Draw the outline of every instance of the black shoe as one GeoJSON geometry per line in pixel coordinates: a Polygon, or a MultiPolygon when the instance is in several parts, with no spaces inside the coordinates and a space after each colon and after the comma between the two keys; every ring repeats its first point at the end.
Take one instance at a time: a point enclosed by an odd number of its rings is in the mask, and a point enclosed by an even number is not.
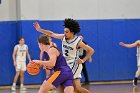
{"type": "Polygon", "coordinates": [[[85,85],[89,85],[89,82],[85,82],[85,85]]]}
{"type": "Polygon", "coordinates": [[[137,86],[137,84],[138,78],[134,78],[133,82],[133,86],[137,86]]]}
{"type": "Polygon", "coordinates": [[[82,86],[89,85],[89,82],[84,82],[82,85],[82,86]]]}

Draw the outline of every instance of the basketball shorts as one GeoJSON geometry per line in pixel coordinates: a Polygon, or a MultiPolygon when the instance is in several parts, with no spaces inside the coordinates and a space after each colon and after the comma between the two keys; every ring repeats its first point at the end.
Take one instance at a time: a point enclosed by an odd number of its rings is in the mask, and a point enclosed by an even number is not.
{"type": "Polygon", "coordinates": [[[55,86],[56,88],[60,85],[64,86],[62,87],[73,86],[73,73],[70,71],[55,71],[54,74],[47,78],[46,77],[46,81],[47,81],[55,86]]]}
{"type": "Polygon", "coordinates": [[[72,70],[74,77],[74,79],[77,79],[81,78],[82,69],[82,67],[83,69],[82,64],[77,64],[76,62],[72,62],[74,63],[68,64],[69,66],[72,70]]]}
{"type": "Polygon", "coordinates": [[[15,71],[26,71],[26,62],[18,62],[17,60],[17,65],[15,69],[17,70],[15,71]]]}

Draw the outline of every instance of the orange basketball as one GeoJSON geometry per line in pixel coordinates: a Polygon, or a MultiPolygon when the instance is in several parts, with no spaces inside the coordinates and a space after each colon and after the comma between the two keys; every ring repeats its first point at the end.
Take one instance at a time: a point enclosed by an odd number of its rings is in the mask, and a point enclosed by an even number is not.
{"type": "Polygon", "coordinates": [[[37,75],[40,71],[40,65],[36,63],[32,62],[30,62],[29,64],[28,62],[27,68],[27,72],[31,75],[37,75]]]}

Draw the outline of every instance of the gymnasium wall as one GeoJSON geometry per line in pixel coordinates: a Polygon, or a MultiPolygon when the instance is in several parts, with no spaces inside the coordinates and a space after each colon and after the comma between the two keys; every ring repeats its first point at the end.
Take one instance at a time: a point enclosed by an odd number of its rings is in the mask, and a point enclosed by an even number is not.
{"type": "MultiPolygon", "coordinates": [[[[0,42],[1,40],[0,48],[0,85],[11,85],[12,83],[15,72],[12,59],[12,54],[14,45],[18,43],[19,36],[24,36],[27,46],[28,44],[30,54],[32,59],[39,59],[39,49],[37,43],[37,37],[40,33],[35,30],[33,26],[32,27],[33,22],[37,21],[40,23],[41,27],[45,29],[49,29],[57,33],[63,33],[63,20],[66,18],[72,18],[77,19],[80,24],[81,28],[81,32],[80,33],[84,35],[84,39],[89,45],[95,49],[95,53],[92,57],[94,61],[92,63],[86,62],[90,82],[91,81],[100,81],[123,80],[132,80],[134,76],[136,69],[136,48],[128,49],[120,46],[117,44],[121,41],[128,43],[132,43],[139,39],[140,31],[140,6],[138,5],[140,2],[139,0],[85,0],[87,1],[81,0],[59,0],[59,2],[55,0],[40,0],[42,1],[36,0],[2,0],[2,4],[0,4],[0,42]]],[[[45,77],[45,72],[42,70],[39,75],[35,76],[30,76],[26,71],[25,76],[25,84],[38,84],[42,83],[45,77]]],[[[52,39],[57,44],[59,49],[61,50],[61,41],[56,39],[52,39]]],[[[82,77],[82,81],[84,80],[82,77]]],[[[28,59],[27,62],[28,64],[28,59]]]]}

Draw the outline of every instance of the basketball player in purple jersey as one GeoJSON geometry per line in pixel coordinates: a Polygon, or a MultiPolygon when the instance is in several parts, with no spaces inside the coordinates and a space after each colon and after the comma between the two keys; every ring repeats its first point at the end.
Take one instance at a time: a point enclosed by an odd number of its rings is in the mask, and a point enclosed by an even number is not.
{"type": "Polygon", "coordinates": [[[40,50],[46,52],[48,54],[49,58],[49,60],[48,61],[34,60],[32,61],[39,64],[48,66],[49,67],[53,67],[54,71],[53,75],[52,75],[48,78],[46,78],[40,88],[38,93],[46,93],[46,92],[59,86],[60,85],[64,87],[64,92],[67,93],[72,93],[74,92],[73,83],[73,75],[72,71],[69,66],[68,66],[64,57],[58,50],[55,46],[50,46],[50,43],[48,37],[45,35],[40,35],[38,39],[38,43],[40,50]]]}

